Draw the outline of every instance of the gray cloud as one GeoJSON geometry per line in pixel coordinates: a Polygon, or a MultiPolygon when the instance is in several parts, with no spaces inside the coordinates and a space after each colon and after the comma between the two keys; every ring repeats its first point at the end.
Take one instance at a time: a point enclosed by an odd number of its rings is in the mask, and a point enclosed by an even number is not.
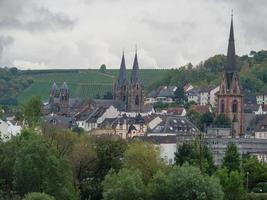
{"type": "Polygon", "coordinates": [[[0,62],[1,66],[3,64],[10,64],[10,62],[6,59],[3,58],[3,54],[6,47],[7,46],[13,43],[14,41],[14,39],[10,36],[2,36],[1,34],[0,39],[0,62]]]}
{"type": "Polygon", "coordinates": [[[75,25],[75,21],[69,18],[66,14],[62,13],[54,12],[50,11],[48,8],[34,4],[34,1],[27,0],[23,1],[9,0],[0,0],[0,29],[14,29],[21,30],[19,29],[30,31],[43,31],[48,30],[67,29],[71,28],[75,25]]]}
{"type": "Polygon", "coordinates": [[[103,63],[112,68],[118,68],[122,49],[125,48],[128,68],[132,66],[133,53],[135,44],[138,45],[139,52],[140,66],[144,68],[156,67],[161,68],[178,67],[189,62],[196,64],[215,54],[226,54],[229,30],[231,9],[234,9],[234,20],[237,52],[239,55],[246,54],[253,50],[267,49],[267,0],[199,0],[195,1],[181,0],[134,0],[47,0],[43,1],[29,0],[0,0],[0,35],[10,35],[16,41],[0,46],[2,55],[1,59],[3,63],[26,68],[94,68],[103,63]]]}

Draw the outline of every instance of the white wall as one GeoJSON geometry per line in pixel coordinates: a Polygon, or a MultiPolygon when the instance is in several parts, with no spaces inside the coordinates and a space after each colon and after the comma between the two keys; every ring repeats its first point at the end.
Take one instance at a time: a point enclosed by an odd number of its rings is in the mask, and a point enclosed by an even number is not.
{"type": "Polygon", "coordinates": [[[175,153],[177,149],[177,144],[175,143],[171,143],[169,144],[162,144],[158,145],[160,146],[160,157],[168,164],[174,164],[175,153]]]}
{"type": "Polygon", "coordinates": [[[216,98],[217,98],[215,94],[216,93],[219,91],[220,87],[221,86],[217,86],[217,87],[210,91],[210,103],[212,107],[215,107],[216,105],[216,98]]]}

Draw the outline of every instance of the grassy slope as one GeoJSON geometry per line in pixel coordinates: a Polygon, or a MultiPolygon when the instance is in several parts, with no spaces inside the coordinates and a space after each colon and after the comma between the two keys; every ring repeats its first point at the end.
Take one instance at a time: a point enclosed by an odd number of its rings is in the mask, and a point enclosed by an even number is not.
{"type": "MultiPolygon", "coordinates": [[[[60,87],[62,83],[65,80],[70,87],[71,97],[95,97],[98,93],[101,97],[108,91],[112,92],[112,86],[113,78],[117,77],[119,70],[107,70],[106,74],[102,74],[97,70],[78,70],[71,72],[61,71],[55,71],[55,73],[47,72],[43,72],[25,75],[23,75],[27,77],[31,77],[35,82],[21,94],[18,97],[18,101],[21,103],[26,101],[33,96],[40,96],[43,100],[47,100],[49,95],[49,91],[52,83],[54,80],[60,87]]],[[[164,74],[168,70],[147,70],[140,70],[141,77],[145,84],[146,88],[153,82],[162,78],[164,74]]],[[[127,72],[128,77],[130,77],[131,72],[129,69],[127,72]]]]}

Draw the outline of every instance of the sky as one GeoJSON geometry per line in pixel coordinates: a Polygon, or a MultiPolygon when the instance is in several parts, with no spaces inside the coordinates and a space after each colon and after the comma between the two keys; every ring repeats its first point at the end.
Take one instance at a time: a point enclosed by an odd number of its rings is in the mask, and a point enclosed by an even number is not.
{"type": "Polygon", "coordinates": [[[123,48],[125,53],[127,68],[132,68],[135,48],[137,47],[140,68],[155,68],[159,69],[172,68],[177,68],[190,62],[195,65],[216,54],[226,54],[230,26],[231,10],[234,9],[234,22],[236,49],[238,55],[248,54],[252,50],[257,50],[267,49],[267,0],[261,0],[41,0],[0,0],[0,66],[16,67],[22,69],[57,69],[98,68],[103,63],[109,68],[119,68],[123,48]]]}

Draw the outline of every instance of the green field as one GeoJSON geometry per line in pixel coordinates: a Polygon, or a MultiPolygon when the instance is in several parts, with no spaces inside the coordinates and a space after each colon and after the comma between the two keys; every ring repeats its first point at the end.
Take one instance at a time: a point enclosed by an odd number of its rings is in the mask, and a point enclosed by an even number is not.
{"type": "MultiPolygon", "coordinates": [[[[71,97],[95,97],[99,94],[101,98],[108,91],[112,92],[113,80],[117,80],[116,79],[120,70],[108,70],[104,75],[97,70],[48,70],[44,71],[40,70],[41,71],[32,71],[24,74],[23,77],[33,79],[33,84],[28,88],[23,91],[18,97],[19,103],[23,103],[33,96],[40,96],[43,100],[47,100],[49,96],[49,93],[52,82],[54,81],[58,84],[59,88],[64,81],[66,81],[70,89],[70,93],[71,97]]],[[[145,89],[151,84],[155,81],[160,80],[167,71],[167,70],[144,69],[140,71],[141,78],[145,85],[145,89]]],[[[131,73],[131,69],[127,71],[127,76],[130,77],[131,73]]]]}

